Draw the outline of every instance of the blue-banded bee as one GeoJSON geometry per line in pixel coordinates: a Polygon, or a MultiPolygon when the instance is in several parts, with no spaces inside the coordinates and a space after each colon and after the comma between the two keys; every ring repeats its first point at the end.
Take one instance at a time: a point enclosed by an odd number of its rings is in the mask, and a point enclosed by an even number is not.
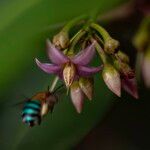
{"type": "Polygon", "coordinates": [[[55,104],[57,103],[58,99],[57,91],[62,87],[62,85],[60,86],[55,90],[53,91],[55,92],[51,92],[48,90],[49,91],[39,92],[25,102],[22,110],[22,119],[23,123],[27,124],[28,126],[33,127],[35,125],[40,125],[42,117],[48,113],[50,110],[52,113],[55,104]]]}

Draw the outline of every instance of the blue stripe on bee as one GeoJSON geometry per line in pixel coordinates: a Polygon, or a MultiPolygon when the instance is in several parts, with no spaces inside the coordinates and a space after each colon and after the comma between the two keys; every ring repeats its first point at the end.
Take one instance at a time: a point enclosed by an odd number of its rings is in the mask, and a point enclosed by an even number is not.
{"type": "Polygon", "coordinates": [[[37,109],[40,109],[41,105],[39,105],[32,103],[26,103],[24,107],[27,107],[25,106],[37,109]]]}
{"type": "Polygon", "coordinates": [[[38,111],[42,108],[41,107],[37,108],[31,107],[27,105],[26,104],[23,108],[23,110],[28,109],[32,109],[36,111],[38,111]]]}
{"type": "Polygon", "coordinates": [[[41,106],[41,102],[38,100],[32,100],[28,101],[24,104],[27,105],[31,105],[32,107],[39,108],[41,106]]]}
{"type": "Polygon", "coordinates": [[[41,120],[40,112],[41,110],[41,104],[39,100],[29,100],[31,101],[27,101],[24,106],[22,112],[22,118],[23,122],[29,125],[30,126],[32,126],[36,124],[39,124],[41,120]]]}
{"type": "Polygon", "coordinates": [[[31,121],[35,119],[31,116],[26,116],[25,119],[26,122],[30,122],[31,121]]]}
{"type": "Polygon", "coordinates": [[[29,114],[28,113],[30,114],[35,113],[33,114],[38,113],[39,113],[40,109],[41,109],[41,105],[39,101],[34,101],[36,100],[32,101],[27,101],[24,106],[23,109],[23,115],[25,113],[29,114]]]}
{"type": "Polygon", "coordinates": [[[24,108],[22,113],[25,114],[39,114],[39,110],[36,110],[32,108],[26,107],[25,110],[24,108]]]}

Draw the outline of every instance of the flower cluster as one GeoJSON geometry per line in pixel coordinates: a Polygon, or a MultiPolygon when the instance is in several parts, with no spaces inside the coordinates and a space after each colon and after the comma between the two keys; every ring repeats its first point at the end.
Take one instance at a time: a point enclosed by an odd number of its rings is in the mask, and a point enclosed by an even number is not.
{"type": "Polygon", "coordinates": [[[84,26],[71,38],[69,37],[69,33],[74,23],[71,27],[70,23],[67,29],[67,25],[56,35],[54,36],[52,44],[48,38],[46,42],[47,48],[47,54],[49,59],[52,63],[44,63],[40,62],[37,58],[35,59],[36,63],[40,69],[49,74],[55,74],[59,79],[63,81],[65,85],[67,90],[70,94],[72,102],[76,109],[79,114],[82,111],[84,99],[86,97],[90,100],[92,100],[93,94],[94,74],[99,73],[101,70],[103,79],[109,89],[118,96],[121,97],[121,88],[122,88],[134,97],[138,99],[138,95],[136,81],[134,71],[130,68],[129,63],[129,59],[127,55],[118,49],[119,43],[118,41],[112,38],[109,34],[104,28],[97,24],[92,22],[88,23],[84,26]],[[97,54],[100,58],[103,63],[96,67],[92,66],[89,66],[90,62],[95,58],[93,57],[97,54]]]}

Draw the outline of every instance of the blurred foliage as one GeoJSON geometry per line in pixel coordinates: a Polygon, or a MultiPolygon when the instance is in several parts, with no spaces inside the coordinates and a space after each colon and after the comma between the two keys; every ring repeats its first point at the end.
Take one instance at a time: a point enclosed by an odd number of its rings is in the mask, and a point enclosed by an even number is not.
{"type": "MultiPolygon", "coordinates": [[[[52,78],[38,69],[34,62],[34,58],[38,56],[45,57],[45,39],[48,37],[52,37],[65,22],[79,15],[87,13],[90,17],[98,11],[101,14],[124,2],[124,0],[113,0],[109,1],[103,0],[78,0],[74,1],[70,0],[29,0],[1,0],[0,3],[0,77],[0,121],[1,119],[0,128],[0,150],[23,149],[21,150],[28,149],[44,149],[48,148],[57,150],[61,149],[62,150],[70,149],[79,142],[104,115],[111,103],[110,93],[98,75],[97,75],[95,83],[95,97],[92,102],[86,101],[85,99],[85,106],[82,114],[78,115],[75,111],[69,99],[65,97],[56,107],[53,114],[49,114],[43,121],[41,126],[35,127],[31,129],[22,124],[20,114],[20,109],[11,105],[24,99],[19,95],[24,94],[29,96],[42,89],[46,88],[52,78]]],[[[97,57],[95,64],[96,66],[99,61],[97,57]]]]}

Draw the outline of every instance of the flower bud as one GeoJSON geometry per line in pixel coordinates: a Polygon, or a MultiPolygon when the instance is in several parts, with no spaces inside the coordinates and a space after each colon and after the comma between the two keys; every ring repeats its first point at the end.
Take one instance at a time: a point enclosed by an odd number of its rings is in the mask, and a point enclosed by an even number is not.
{"type": "Polygon", "coordinates": [[[149,48],[146,52],[143,59],[142,70],[143,77],[144,79],[145,85],[150,88],[150,46],[149,48]]]}
{"type": "Polygon", "coordinates": [[[54,45],[59,47],[60,48],[64,49],[68,47],[69,41],[69,37],[67,32],[62,31],[60,32],[56,35],[54,36],[53,41],[54,45]]]}
{"type": "Polygon", "coordinates": [[[135,98],[138,99],[139,96],[138,95],[137,85],[135,77],[131,79],[124,78],[121,80],[122,84],[122,87],[124,90],[135,98]]]}
{"type": "Polygon", "coordinates": [[[122,75],[129,79],[132,79],[135,75],[133,68],[132,70],[131,68],[128,64],[120,62],[118,65],[118,69],[122,75]]]}
{"type": "Polygon", "coordinates": [[[106,64],[105,63],[104,68],[102,72],[102,74],[104,81],[110,90],[118,96],[120,97],[121,95],[121,84],[120,75],[116,69],[111,65],[110,64],[106,64]]]}
{"type": "Polygon", "coordinates": [[[78,81],[74,81],[71,86],[70,90],[71,98],[73,104],[75,108],[78,113],[81,113],[83,106],[84,94],[81,89],[79,85],[78,81]]]}
{"type": "Polygon", "coordinates": [[[126,54],[121,51],[118,51],[116,55],[122,62],[129,63],[129,58],[126,54]]]}
{"type": "Polygon", "coordinates": [[[115,65],[119,71],[121,75],[121,87],[127,92],[135,98],[138,99],[138,93],[136,81],[135,77],[135,73],[134,70],[131,69],[129,65],[123,62],[118,63],[120,62],[118,61],[119,60],[115,61],[115,65]]]}
{"type": "Polygon", "coordinates": [[[76,73],[76,69],[73,63],[69,62],[65,64],[63,71],[63,76],[66,86],[66,87],[70,87],[70,86],[72,83],[74,79],[76,73]]]}
{"type": "Polygon", "coordinates": [[[107,52],[109,54],[113,54],[118,46],[119,46],[119,41],[116,40],[112,38],[108,38],[105,42],[104,47],[105,52],[107,52]]]}
{"type": "Polygon", "coordinates": [[[81,77],[80,76],[79,83],[80,87],[89,100],[92,100],[93,94],[93,85],[94,81],[93,78],[87,78],[83,77],[85,78],[81,77]]]}

